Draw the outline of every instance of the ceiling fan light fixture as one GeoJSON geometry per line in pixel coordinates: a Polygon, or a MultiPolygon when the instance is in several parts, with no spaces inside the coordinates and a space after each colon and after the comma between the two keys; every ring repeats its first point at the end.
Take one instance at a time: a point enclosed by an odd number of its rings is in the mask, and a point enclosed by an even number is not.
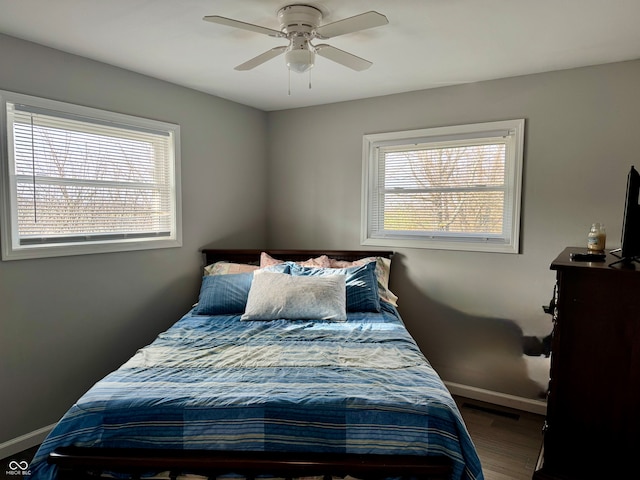
{"type": "Polygon", "coordinates": [[[323,17],[322,11],[318,8],[310,5],[300,4],[293,4],[282,7],[277,14],[280,25],[279,30],[216,15],[205,16],[203,19],[211,22],[288,40],[290,44],[273,48],[235,67],[235,70],[243,71],[252,69],[283,53],[289,72],[304,73],[314,67],[316,54],[356,71],[361,71],[370,67],[373,63],[327,44],[315,45],[310,42],[319,39],[324,40],[387,24],[388,20],[385,16],[375,11],[371,11],[325,24],[321,24],[323,17]]]}
{"type": "Polygon", "coordinates": [[[289,48],[285,53],[285,62],[290,71],[298,73],[305,73],[313,67],[315,63],[315,53],[309,49],[301,49],[289,48]]]}

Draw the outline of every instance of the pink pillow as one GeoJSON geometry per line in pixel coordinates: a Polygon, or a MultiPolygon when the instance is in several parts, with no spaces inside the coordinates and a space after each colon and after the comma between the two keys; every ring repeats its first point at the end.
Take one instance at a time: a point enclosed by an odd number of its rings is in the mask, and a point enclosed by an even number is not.
{"type": "Polygon", "coordinates": [[[226,262],[221,261],[204,267],[204,275],[217,275],[234,274],[250,272],[257,270],[259,267],[256,265],[243,264],[226,262]]]}
{"type": "MultiPolygon", "coordinates": [[[[322,255],[316,258],[311,258],[305,261],[297,262],[293,262],[301,266],[327,268],[331,268],[329,256],[325,255],[322,255]]],[[[260,265],[261,268],[265,267],[280,264],[285,262],[272,257],[265,252],[261,252],[260,265]]]]}

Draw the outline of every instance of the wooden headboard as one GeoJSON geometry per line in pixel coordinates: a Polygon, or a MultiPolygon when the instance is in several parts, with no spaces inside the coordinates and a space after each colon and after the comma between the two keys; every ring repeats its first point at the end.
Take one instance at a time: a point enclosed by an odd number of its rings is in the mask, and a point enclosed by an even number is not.
{"type": "Polygon", "coordinates": [[[254,264],[259,265],[261,252],[265,252],[272,257],[284,261],[302,261],[324,255],[340,260],[353,261],[364,257],[377,256],[391,258],[394,252],[390,251],[350,250],[281,250],[259,249],[215,249],[205,248],[201,250],[205,256],[205,260],[207,265],[220,261],[225,261],[235,263],[254,264]]]}

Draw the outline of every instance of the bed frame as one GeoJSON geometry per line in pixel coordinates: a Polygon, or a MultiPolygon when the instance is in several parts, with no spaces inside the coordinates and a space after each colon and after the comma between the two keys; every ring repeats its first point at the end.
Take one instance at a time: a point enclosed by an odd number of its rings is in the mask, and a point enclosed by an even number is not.
{"type": "Polygon", "coordinates": [[[314,250],[275,250],[237,249],[233,250],[223,249],[212,249],[206,248],[202,250],[207,265],[220,261],[225,261],[237,263],[259,264],[261,252],[264,252],[276,259],[282,260],[299,261],[303,261],[323,255],[340,260],[353,261],[364,257],[379,256],[389,258],[393,257],[394,251],[350,250],[326,250],[322,251],[314,250]]]}
{"type": "MultiPolygon", "coordinates": [[[[444,456],[394,455],[366,455],[327,453],[259,452],[199,450],[99,449],[75,447],[58,448],[50,454],[48,461],[58,466],[58,480],[96,479],[101,471],[125,472],[135,478],[149,471],[170,472],[170,478],[175,479],[182,471],[210,477],[232,473],[244,476],[249,480],[265,475],[288,479],[299,477],[322,476],[327,480],[336,477],[350,476],[366,480],[376,480],[391,477],[413,478],[423,480],[443,480],[451,478],[452,462],[444,456]]],[[[392,257],[393,251],[336,250],[328,251],[304,250],[271,250],[237,249],[233,250],[204,248],[202,252],[207,265],[219,261],[259,264],[260,254],[264,251],[274,258],[283,260],[302,261],[325,254],[332,258],[350,261],[371,256],[392,257]]]]}

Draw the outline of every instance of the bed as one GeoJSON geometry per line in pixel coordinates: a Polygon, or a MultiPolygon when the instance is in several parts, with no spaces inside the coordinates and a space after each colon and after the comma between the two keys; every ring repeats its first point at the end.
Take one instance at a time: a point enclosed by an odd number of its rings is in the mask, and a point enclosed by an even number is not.
{"type": "Polygon", "coordinates": [[[418,479],[477,480],[484,478],[477,453],[453,398],[405,328],[396,307],[397,299],[388,286],[391,251],[239,250],[204,249],[205,269],[197,304],[152,343],[140,349],[125,364],[96,383],[67,412],[43,442],[30,466],[32,480],[55,480],[102,477],[180,479],[261,478],[370,479],[399,478],[418,479]]]}

